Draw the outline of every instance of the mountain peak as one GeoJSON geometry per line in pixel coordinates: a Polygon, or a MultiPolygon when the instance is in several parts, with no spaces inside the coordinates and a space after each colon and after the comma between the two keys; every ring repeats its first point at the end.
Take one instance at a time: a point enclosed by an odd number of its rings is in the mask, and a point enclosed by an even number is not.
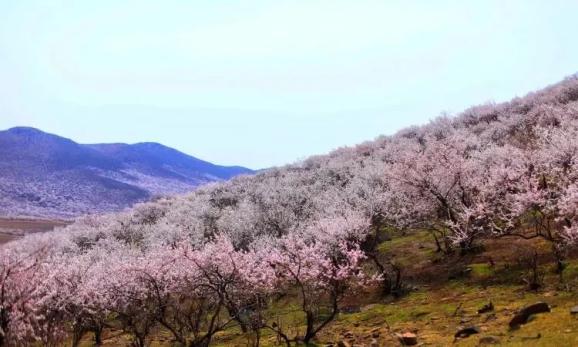
{"type": "Polygon", "coordinates": [[[46,133],[38,129],[33,127],[21,126],[16,126],[18,127],[13,127],[7,130],[6,131],[13,134],[23,135],[32,134],[46,134],[46,133]]]}

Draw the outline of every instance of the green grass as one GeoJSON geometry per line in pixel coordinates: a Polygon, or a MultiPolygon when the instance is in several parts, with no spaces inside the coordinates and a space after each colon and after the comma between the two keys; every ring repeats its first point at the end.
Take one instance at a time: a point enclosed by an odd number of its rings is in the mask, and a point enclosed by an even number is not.
{"type": "MultiPolygon", "coordinates": [[[[319,347],[345,340],[345,333],[353,335],[352,344],[367,346],[373,338],[377,339],[380,346],[399,346],[395,334],[407,331],[416,331],[420,343],[429,346],[478,346],[481,337],[492,336],[499,338],[503,346],[578,346],[578,317],[570,316],[569,309],[578,304],[578,259],[569,260],[564,276],[565,284],[560,285],[550,263],[541,264],[541,270],[544,274],[545,287],[537,292],[528,292],[521,280],[524,270],[519,268],[513,245],[498,247],[491,246],[484,252],[471,258],[458,258],[456,262],[471,269],[467,275],[448,281],[416,283],[418,289],[399,299],[381,298],[374,293],[370,295],[358,295],[348,298],[347,305],[361,305],[361,312],[349,314],[339,314],[334,322],[319,334],[316,342],[319,347]],[[510,331],[508,323],[518,309],[538,301],[544,301],[552,305],[552,313],[538,314],[528,323],[517,330],[510,331]],[[454,334],[462,326],[477,325],[482,332],[454,342],[454,334]],[[496,309],[492,312],[478,315],[478,310],[491,301],[496,309]],[[498,261],[489,262],[490,257],[498,261]]],[[[378,249],[397,263],[406,265],[405,270],[413,274],[418,274],[446,264],[433,262],[439,255],[435,253],[435,246],[430,234],[426,231],[417,230],[381,243],[378,249]]],[[[270,321],[278,319],[292,337],[304,331],[304,318],[295,296],[289,296],[272,303],[266,315],[270,321]]],[[[218,346],[250,346],[251,336],[243,334],[237,327],[218,334],[213,345],[218,346]]],[[[263,347],[278,346],[276,336],[271,331],[263,330],[261,341],[263,347]]],[[[153,342],[153,346],[172,346],[166,340],[153,342]]],[[[127,339],[119,338],[109,341],[108,346],[114,346],[127,339]]],[[[537,242],[537,248],[547,253],[548,248],[537,242]]]]}

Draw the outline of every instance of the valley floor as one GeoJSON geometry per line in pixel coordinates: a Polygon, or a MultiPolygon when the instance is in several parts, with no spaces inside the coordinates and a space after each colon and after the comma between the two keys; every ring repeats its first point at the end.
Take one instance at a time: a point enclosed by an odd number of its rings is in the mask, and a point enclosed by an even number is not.
{"type": "Polygon", "coordinates": [[[0,217],[0,244],[2,244],[21,237],[28,233],[50,231],[57,227],[64,226],[70,223],[59,220],[26,219],[16,218],[8,218],[0,217]]]}

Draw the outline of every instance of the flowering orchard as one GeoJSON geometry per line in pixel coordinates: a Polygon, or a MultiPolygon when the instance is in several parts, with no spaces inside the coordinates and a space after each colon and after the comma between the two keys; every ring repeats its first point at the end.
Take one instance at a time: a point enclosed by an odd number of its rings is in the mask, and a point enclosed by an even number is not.
{"type": "Polygon", "coordinates": [[[398,282],[400,269],[384,261],[378,250],[382,230],[397,232],[417,228],[429,231],[440,254],[460,256],[472,251],[483,239],[538,238],[550,244],[553,257],[561,273],[567,253],[578,241],[578,78],[572,77],[558,84],[504,104],[476,106],[453,118],[441,117],[424,126],[406,129],[394,135],[286,166],[212,185],[205,186],[188,195],[157,199],[117,214],[85,217],[54,233],[32,235],[4,246],[0,252],[0,346],[20,346],[30,344],[57,345],[66,340],[76,346],[83,337],[92,336],[98,345],[106,329],[122,330],[135,346],[147,346],[155,332],[161,329],[171,335],[175,343],[184,346],[208,346],[218,333],[234,326],[253,336],[256,346],[263,331],[275,334],[284,345],[312,341],[339,313],[343,300],[357,291],[398,282]],[[297,301],[302,319],[298,333],[284,325],[270,305],[286,295],[297,301]]]}

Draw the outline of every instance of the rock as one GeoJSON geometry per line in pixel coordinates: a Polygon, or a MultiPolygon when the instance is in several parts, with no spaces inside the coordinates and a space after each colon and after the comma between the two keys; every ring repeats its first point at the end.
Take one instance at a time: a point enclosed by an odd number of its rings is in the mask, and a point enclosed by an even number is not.
{"type": "Polygon", "coordinates": [[[485,305],[478,310],[478,313],[481,314],[493,311],[494,310],[494,306],[492,302],[489,302],[489,303],[485,305]]]}
{"type": "Polygon", "coordinates": [[[409,332],[407,332],[400,334],[396,334],[396,335],[402,344],[403,345],[408,346],[412,346],[417,344],[417,335],[413,333],[409,332]]]}
{"type": "Polygon", "coordinates": [[[465,338],[470,336],[471,335],[480,333],[480,329],[478,327],[474,326],[470,326],[470,327],[463,328],[457,331],[455,335],[455,338],[465,338]]]}
{"type": "Polygon", "coordinates": [[[479,344],[482,345],[500,344],[501,342],[501,341],[498,337],[494,336],[484,336],[479,339],[479,344]]]}
{"type": "Polygon", "coordinates": [[[570,309],[570,313],[573,315],[578,314],[578,306],[575,306],[570,309]]]}
{"type": "Polygon", "coordinates": [[[549,312],[551,311],[550,307],[547,303],[543,302],[539,302],[534,304],[527,306],[520,310],[512,319],[509,324],[510,328],[514,329],[518,327],[523,324],[527,323],[531,315],[541,313],[549,312]]]}
{"type": "Polygon", "coordinates": [[[372,339],[370,342],[369,346],[372,347],[379,347],[379,344],[377,340],[376,339],[372,339]]]}
{"type": "Polygon", "coordinates": [[[373,329],[371,332],[371,337],[376,338],[378,338],[380,336],[380,332],[379,329],[373,329]]]}
{"type": "Polygon", "coordinates": [[[351,347],[351,343],[350,345],[347,341],[340,341],[337,343],[337,347],[351,347]]]}

